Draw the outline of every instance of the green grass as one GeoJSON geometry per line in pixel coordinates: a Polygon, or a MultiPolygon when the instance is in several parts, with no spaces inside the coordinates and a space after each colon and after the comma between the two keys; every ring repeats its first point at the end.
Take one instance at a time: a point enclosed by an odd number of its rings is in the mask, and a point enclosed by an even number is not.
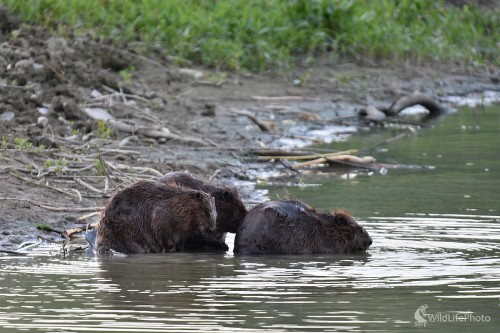
{"type": "Polygon", "coordinates": [[[23,19],[48,25],[56,29],[75,28],[79,32],[90,32],[98,38],[110,37],[122,41],[133,42],[146,52],[155,49],[189,60],[195,63],[224,70],[241,70],[262,71],[288,68],[306,59],[310,60],[319,55],[329,54],[334,57],[346,57],[354,55],[378,59],[412,59],[500,64],[500,27],[499,10],[445,6],[443,1],[419,0],[281,0],[95,0],[0,0],[23,19]]]}

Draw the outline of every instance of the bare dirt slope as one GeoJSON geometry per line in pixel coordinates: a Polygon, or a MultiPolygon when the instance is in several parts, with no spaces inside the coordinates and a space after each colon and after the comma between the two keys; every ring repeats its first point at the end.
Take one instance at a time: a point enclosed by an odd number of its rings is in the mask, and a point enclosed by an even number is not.
{"type": "MultiPolygon", "coordinates": [[[[291,124],[304,124],[303,136],[307,137],[309,128],[318,128],[338,122],[358,126],[366,125],[355,116],[358,109],[369,104],[389,105],[396,96],[417,90],[438,98],[447,95],[463,95],[471,92],[495,89],[499,78],[497,69],[456,67],[449,65],[401,63],[383,66],[354,64],[346,60],[341,65],[318,61],[312,68],[302,68],[276,76],[231,74],[179,65],[178,59],[162,57],[151,59],[136,54],[124,45],[116,45],[111,41],[97,42],[86,36],[56,35],[45,28],[22,24],[2,10],[0,36],[0,248],[14,248],[23,241],[50,233],[35,230],[35,225],[42,222],[60,230],[84,223],[77,220],[81,215],[97,210],[116,188],[140,179],[153,179],[169,171],[188,170],[202,178],[220,181],[236,178],[252,179],[245,154],[252,148],[279,147],[280,140],[297,138],[297,134],[288,132],[291,124]],[[270,131],[262,131],[244,112],[258,118],[270,131]]],[[[245,198],[250,198],[252,193],[244,192],[245,198]]]]}

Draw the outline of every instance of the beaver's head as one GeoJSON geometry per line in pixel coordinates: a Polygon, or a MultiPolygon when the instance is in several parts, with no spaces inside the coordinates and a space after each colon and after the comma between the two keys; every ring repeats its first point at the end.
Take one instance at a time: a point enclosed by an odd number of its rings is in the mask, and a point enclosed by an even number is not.
{"type": "Polygon", "coordinates": [[[372,243],[372,240],[367,231],[361,226],[358,223],[351,215],[344,211],[335,211],[337,212],[320,214],[322,221],[322,226],[324,227],[326,235],[329,239],[329,242],[332,242],[338,253],[346,253],[367,250],[372,243]]]}

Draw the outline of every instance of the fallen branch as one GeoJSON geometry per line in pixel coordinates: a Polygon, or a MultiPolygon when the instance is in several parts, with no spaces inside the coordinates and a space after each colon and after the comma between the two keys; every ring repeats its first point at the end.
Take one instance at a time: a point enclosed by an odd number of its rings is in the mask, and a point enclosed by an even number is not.
{"type": "Polygon", "coordinates": [[[149,167],[133,167],[123,164],[119,164],[121,163],[114,164],[110,162],[106,162],[108,166],[116,170],[125,170],[135,172],[148,172],[154,174],[155,176],[162,177],[164,174],[157,170],[149,167]]]}
{"type": "Polygon", "coordinates": [[[428,109],[431,115],[435,115],[443,113],[445,109],[442,105],[433,98],[429,96],[419,93],[412,93],[412,94],[400,97],[401,98],[396,99],[388,109],[382,111],[388,116],[396,116],[398,113],[407,108],[416,105],[420,105],[428,109]]]}
{"type": "Polygon", "coordinates": [[[397,116],[402,111],[411,106],[420,105],[426,108],[429,112],[431,117],[441,114],[446,111],[446,108],[441,105],[438,101],[431,97],[417,92],[397,98],[388,108],[377,108],[371,105],[358,111],[358,115],[374,121],[382,121],[387,116],[397,116]]]}
{"type": "Polygon", "coordinates": [[[68,229],[62,232],[61,233],[62,236],[68,239],[72,238],[75,234],[90,230],[95,229],[99,224],[99,222],[95,222],[97,223],[88,224],[84,227],[86,228],[81,227],[68,229]]]}
{"type": "Polygon", "coordinates": [[[102,191],[89,184],[82,180],[78,178],[73,178],[73,180],[77,182],[77,183],[94,192],[101,194],[105,194],[106,193],[102,191]]]}
{"type": "Polygon", "coordinates": [[[357,154],[358,150],[356,149],[352,149],[350,150],[319,154],[297,155],[298,154],[282,155],[257,156],[257,159],[262,160],[280,159],[293,160],[312,160],[320,158],[335,158],[336,156],[349,155],[357,154]]]}
{"type": "Polygon", "coordinates": [[[270,131],[270,127],[258,120],[254,114],[248,111],[242,110],[230,110],[231,112],[236,114],[245,116],[251,120],[254,124],[258,126],[261,131],[269,132],[270,131]]]}
{"type": "Polygon", "coordinates": [[[97,212],[93,212],[82,216],[78,218],[78,221],[82,221],[87,219],[88,218],[98,215],[99,215],[103,214],[99,211],[95,211],[97,212]]]}
{"type": "Polygon", "coordinates": [[[279,101],[300,101],[304,99],[302,96],[258,96],[254,95],[256,96],[251,96],[252,99],[259,101],[270,101],[274,102],[279,101]]]}
{"type": "Polygon", "coordinates": [[[48,205],[29,199],[10,197],[0,197],[0,200],[7,200],[18,201],[27,202],[31,204],[35,205],[48,210],[60,212],[78,212],[91,211],[95,211],[100,209],[100,207],[56,207],[48,205]]]}
{"type": "MultiPolygon", "coordinates": [[[[22,177],[15,174],[11,172],[9,172],[10,175],[18,179],[28,182],[28,183],[44,187],[48,188],[67,195],[71,197],[75,197],[75,195],[72,193],[66,191],[49,185],[44,183],[41,181],[35,181],[28,178],[22,177]]],[[[78,197],[78,195],[76,195],[77,199],[78,197]]]]}
{"type": "Polygon", "coordinates": [[[314,165],[337,161],[353,163],[363,165],[372,163],[376,160],[372,156],[368,156],[360,157],[352,155],[338,155],[334,156],[322,157],[316,159],[305,162],[293,164],[294,169],[298,169],[314,165]]]}
{"type": "Polygon", "coordinates": [[[158,129],[147,127],[140,127],[128,124],[122,121],[114,119],[108,119],[107,122],[109,126],[116,130],[136,135],[138,134],[147,137],[157,139],[163,138],[165,139],[178,141],[191,144],[197,144],[203,146],[213,145],[213,143],[208,142],[204,140],[192,137],[184,136],[177,135],[172,133],[165,127],[158,129]]]}

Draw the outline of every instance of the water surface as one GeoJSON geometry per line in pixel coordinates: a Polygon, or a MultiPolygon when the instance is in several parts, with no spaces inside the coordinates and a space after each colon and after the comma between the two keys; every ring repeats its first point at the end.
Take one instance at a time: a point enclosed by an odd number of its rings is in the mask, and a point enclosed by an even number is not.
{"type": "MultiPolygon", "coordinates": [[[[450,332],[460,331],[497,332],[500,322],[500,210],[499,202],[500,160],[500,109],[464,110],[437,120],[433,125],[397,142],[384,145],[386,152],[373,152],[380,162],[422,166],[418,168],[391,169],[387,174],[358,174],[341,181],[328,176],[314,176],[304,179],[323,186],[298,188],[269,188],[271,197],[288,193],[322,209],[347,208],[371,234],[374,242],[368,253],[343,255],[254,256],[236,257],[231,254],[182,253],[97,259],[84,257],[66,258],[44,254],[22,257],[0,256],[0,331],[61,332],[249,332],[259,331],[280,332],[362,331],[371,332],[431,331],[450,332]]],[[[380,133],[353,137],[349,142],[334,145],[337,149],[368,147],[396,133],[380,133]]]]}

